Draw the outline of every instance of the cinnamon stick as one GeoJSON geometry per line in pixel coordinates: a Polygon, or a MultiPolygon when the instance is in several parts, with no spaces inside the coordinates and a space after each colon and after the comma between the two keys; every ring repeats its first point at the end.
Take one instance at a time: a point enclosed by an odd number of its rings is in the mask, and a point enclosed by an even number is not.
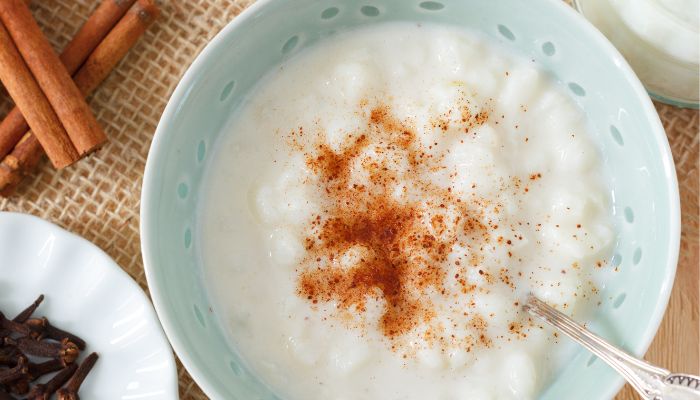
{"type": "Polygon", "coordinates": [[[82,65],[92,52],[102,41],[129,9],[134,4],[135,0],[103,0],[76,34],[69,44],[64,49],[60,58],[70,75],[73,75],[82,65]]]}
{"type": "Polygon", "coordinates": [[[9,197],[14,191],[24,176],[26,176],[32,169],[36,167],[41,159],[43,154],[42,147],[34,135],[29,131],[15,147],[11,153],[4,158],[0,164],[0,196],[9,197]]]}
{"type": "Polygon", "coordinates": [[[16,46],[57,115],[80,156],[87,154],[98,148],[106,141],[106,137],[84,99],[80,91],[75,85],[65,68],[38,26],[26,4],[21,0],[2,0],[0,4],[0,17],[16,46]]]}
{"type": "MultiPolygon", "coordinates": [[[[83,25],[63,51],[60,58],[69,74],[73,75],[97,46],[133,4],[136,0],[103,0],[83,25]]],[[[0,124],[0,159],[9,154],[25,133],[29,131],[29,127],[19,109],[14,107],[0,124]]]]}
{"type": "Polygon", "coordinates": [[[48,155],[56,168],[61,168],[69,165],[79,159],[78,153],[71,141],[69,136],[47,98],[34,78],[21,56],[4,25],[0,22],[0,78],[8,92],[15,101],[17,105],[23,109],[28,122],[45,148],[48,155]]]}
{"type": "Polygon", "coordinates": [[[133,46],[159,14],[159,9],[153,0],[138,0],[85,62],[74,78],[75,83],[87,97],[109,74],[117,64],[133,46]]]}
{"type": "Polygon", "coordinates": [[[7,155],[22,137],[30,128],[26,121],[25,117],[22,114],[17,107],[14,107],[0,123],[0,156],[7,155]]]}
{"type": "MultiPolygon", "coordinates": [[[[109,74],[156,18],[159,14],[159,9],[153,0],[138,0],[110,32],[90,56],[74,77],[76,84],[85,95],[90,94],[109,74]]],[[[6,156],[0,164],[0,195],[7,197],[12,194],[23,177],[31,172],[41,160],[42,149],[34,136],[30,133],[17,145],[10,155],[6,156]]]]}

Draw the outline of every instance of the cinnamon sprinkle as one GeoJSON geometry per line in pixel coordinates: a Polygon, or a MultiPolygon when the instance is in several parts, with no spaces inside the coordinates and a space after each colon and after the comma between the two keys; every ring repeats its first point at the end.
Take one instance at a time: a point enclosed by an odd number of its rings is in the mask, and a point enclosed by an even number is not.
{"type": "MultiPolygon", "coordinates": [[[[431,324],[438,311],[430,300],[432,293],[444,296],[469,296],[478,286],[468,279],[468,269],[480,267],[483,258],[481,254],[498,222],[486,217],[486,209],[500,207],[472,194],[469,201],[453,187],[437,186],[432,177],[444,154],[436,150],[439,143],[423,144],[418,138],[417,129],[410,121],[396,118],[389,106],[379,103],[367,108],[369,101],[361,105],[366,122],[358,132],[349,133],[338,151],[325,143],[325,134],[321,133],[312,148],[299,145],[299,133],[290,132],[290,141],[295,149],[306,149],[305,161],[323,195],[324,204],[321,212],[312,218],[305,241],[307,253],[298,268],[298,295],[317,307],[332,302],[337,309],[334,316],[342,318],[344,312],[361,315],[368,311],[368,301],[382,306],[377,328],[385,337],[394,340],[427,323],[423,336],[438,342],[458,339],[442,337],[440,323],[431,324]],[[467,249],[462,262],[449,260],[456,246],[467,249]],[[446,266],[450,262],[459,272],[448,279],[446,266]]],[[[470,129],[487,121],[489,117],[487,110],[472,114],[465,108],[461,113],[462,120],[448,123],[440,120],[432,126],[437,132],[449,129],[470,129]]],[[[473,333],[462,339],[470,345],[491,346],[486,320],[477,313],[471,313],[468,324],[473,333]]],[[[481,272],[490,285],[497,281],[489,273],[481,272]]]]}

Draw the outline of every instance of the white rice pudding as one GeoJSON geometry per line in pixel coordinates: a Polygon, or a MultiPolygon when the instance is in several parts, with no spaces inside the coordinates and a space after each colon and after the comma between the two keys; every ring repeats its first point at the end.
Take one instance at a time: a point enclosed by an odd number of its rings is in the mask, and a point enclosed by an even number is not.
{"type": "Polygon", "coordinates": [[[525,315],[519,304],[530,291],[572,316],[583,320],[597,302],[596,288],[614,237],[607,187],[584,115],[558,85],[532,61],[507,54],[498,44],[471,32],[445,26],[388,23],[340,34],[301,52],[266,76],[232,120],[209,168],[201,216],[201,247],[205,272],[216,309],[243,359],[281,398],[310,400],[413,399],[524,399],[536,397],[563,353],[555,333],[525,315]]]}

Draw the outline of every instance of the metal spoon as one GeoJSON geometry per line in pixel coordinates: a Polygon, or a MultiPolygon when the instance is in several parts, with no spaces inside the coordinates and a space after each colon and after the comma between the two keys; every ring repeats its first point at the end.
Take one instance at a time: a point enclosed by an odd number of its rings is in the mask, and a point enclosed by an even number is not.
{"type": "Polygon", "coordinates": [[[634,357],[608,343],[600,337],[592,333],[562,313],[553,308],[533,295],[529,295],[527,302],[523,305],[523,309],[549,323],[586,348],[608,364],[625,378],[644,400],[661,400],[700,399],[700,377],[686,374],[673,374],[667,370],[650,364],[634,357]]]}

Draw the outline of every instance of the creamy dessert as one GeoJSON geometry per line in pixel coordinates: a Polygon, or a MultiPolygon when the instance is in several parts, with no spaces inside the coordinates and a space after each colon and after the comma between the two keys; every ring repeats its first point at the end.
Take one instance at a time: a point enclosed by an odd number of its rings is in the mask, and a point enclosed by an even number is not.
{"type": "Polygon", "coordinates": [[[626,58],[648,90],[666,99],[697,107],[700,103],[700,0],[577,0],[578,7],[591,22],[604,33],[626,58]]]}
{"type": "Polygon", "coordinates": [[[530,60],[511,55],[491,40],[458,28],[425,24],[387,23],[339,34],[302,51],[267,75],[233,118],[210,165],[201,212],[201,254],[217,313],[249,367],[282,398],[310,400],[373,399],[534,399],[567,355],[555,333],[527,316],[519,305],[529,291],[581,321],[598,303],[599,271],[604,270],[614,235],[605,176],[584,115],[560,85],[530,60]]]}

